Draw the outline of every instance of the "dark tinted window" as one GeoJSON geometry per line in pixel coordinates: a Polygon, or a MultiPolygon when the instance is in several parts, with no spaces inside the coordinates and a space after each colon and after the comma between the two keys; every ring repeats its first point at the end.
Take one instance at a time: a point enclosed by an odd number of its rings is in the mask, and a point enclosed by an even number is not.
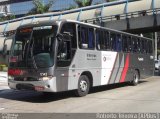
{"type": "Polygon", "coordinates": [[[141,42],[141,53],[146,53],[145,42],[144,38],[143,40],[142,38],[140,42],[141,42]]]}
{"type": "Polygon", "coordinates": [[[78,29],[78,33],[79,43],[79,47],[82,49],[94,49],[95,45],[94,47],[94,29],[92,28],[88,28],[84,26],[79,26],[78,29]]]}
{"type": "Polygon", "coordinates": [[[61,67],[65,67],[69,66],[75,53],[77,46],[76,31],[76,24],[74,23],[66,23],[64,24],[63,25],[61,30],[61,34],[63,34],[63,39],[64,37],[63,41],[64,39],[63,45],[60,45],[60,43],[58,47],[57,62],[57,66],[61,67]]]}
{"type": "Polygon", "coordinates": [[[111,49],[112,50],[119,52],[122,50],[122,39],[121,34],[117,33],[111,33],[110,37],[110,41],[111,49]]]}
{"type": "Polygon", "coordinates": [[[127,36],[123,35],[122,36],[122,49],[124,52],[128,52],[128,47],[127,36]]]}
{"type": "Polygon", "coordinates": [[[89,48],[94,48],[94,29],[93,28],[89,28],[88,33],[88,44],[89,48]]]}
{"type": "Polygon", "coordinates": [[[102,30],[98,30],[97,28],[96,33],[96,47],[99,51],[100,50],[105,48],[103,44],[104,42],[104,38],[103,31],[102,30]]]}
{"type": "Polygon", "coordinates": [[[148,41],[149,51],[149,53],[153,53],[153,48],[152,41],[148,41]]]}
{"type": "Polygon", "coordinates": [[[72,23],[65,23],[62,27],[61,32],[62,34],[66,34],[70,36],[71,40],[72,49],[73,48],[77,48],[77,44],[76,33],[76,24],[72,23]]]}
{"type": "Polygon", "coordinates": [[[98,50],[106,50],[110,49],[110,45],[109,32],[105,30],[101,30],[97,29],[96,32],[96,46],[98,50]]]}
{"type": "Polygon", "coordinates": [[[132,38],[132,42],[133,48],[133,52],[137,52],[138,48],[137,40],[138,42],[137,38],[133,37],[132,38]]]}

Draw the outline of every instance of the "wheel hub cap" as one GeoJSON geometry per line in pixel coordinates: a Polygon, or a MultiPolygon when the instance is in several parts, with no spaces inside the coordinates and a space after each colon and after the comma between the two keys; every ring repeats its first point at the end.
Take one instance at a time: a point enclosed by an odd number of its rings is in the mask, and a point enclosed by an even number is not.
{"type": "Polygon", "coordinates": [[[80,83],[80,87],[81,91],[85,92],[87,89],[87,82],[85,81],[81,81],[80,83]]]}
{"type": "Polygon", "coordinates": [[[137,84],[138,80],[138,77],[135,73],[134,78],[134,80],[137,84]]]}

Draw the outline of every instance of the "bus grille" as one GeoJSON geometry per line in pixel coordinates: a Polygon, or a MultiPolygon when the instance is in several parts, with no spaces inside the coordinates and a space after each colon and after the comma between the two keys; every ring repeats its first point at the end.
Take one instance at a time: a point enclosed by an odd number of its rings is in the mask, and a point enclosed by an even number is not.
{"type": "Polygon", "coordinates": [[[38,78],[30,77],[15,77],[14,80],[17,81],[38,81],[38,78]]]}
{"type": "Polygon", "coordinates": [[[18,90],[35,90],[33,85],[31,84],[17,84],[16,87],[18,90]]]}

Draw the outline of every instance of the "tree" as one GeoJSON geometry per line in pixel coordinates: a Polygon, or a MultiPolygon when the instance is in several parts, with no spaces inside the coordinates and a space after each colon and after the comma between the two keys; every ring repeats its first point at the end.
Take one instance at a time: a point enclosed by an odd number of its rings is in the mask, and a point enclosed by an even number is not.
{"type": "Polygon", "coordinates": [[[48,4],[42,4],[44,3],[40,0],[33,0],[33,4],[35,7],[30,10],[27,14],[27,15],[40,14],[48,12],[50,8],[51,8],[55,1],[56,0],[50,0],[48,4]]]}
{"type": "Polygon", "coordinates": [[[74,0],[74,2],[78,5],[79,9],[81,7],[90,6],[92,4],[93,0],[74,0]]]}
{"type": "Polygon", "coordinates": [[[15,15],[10,14],[10,15],[0,17],[0,22],[2,22],[7,20],[11,20],[16,18],[15,15]]]}

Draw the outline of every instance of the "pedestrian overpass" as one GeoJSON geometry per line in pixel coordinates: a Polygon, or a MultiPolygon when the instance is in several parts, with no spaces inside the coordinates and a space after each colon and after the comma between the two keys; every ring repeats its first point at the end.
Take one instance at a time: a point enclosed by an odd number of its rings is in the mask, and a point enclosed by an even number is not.
{"type": "Polygon", "coordinates": [[[101,25],[105,27],[111,28],[119,30],[130,31],[138,29],[138,30],[142,29],[146,30],[144,29],[158,30],[160,25],[160,4],[159,0],[122,0],[120,1],[112,2],[96,5],[81,8],[65,11],[59,12],[55,12],[43,14],[35,15],[28,16],[16,19],[3,22],[0,22],[0,33],[3,35],[10,31],[13,32],[17,29],[16,28],[24,24],[36,22],[36,21],[51,20],[69,19],[76,20],[101,25]]]}

